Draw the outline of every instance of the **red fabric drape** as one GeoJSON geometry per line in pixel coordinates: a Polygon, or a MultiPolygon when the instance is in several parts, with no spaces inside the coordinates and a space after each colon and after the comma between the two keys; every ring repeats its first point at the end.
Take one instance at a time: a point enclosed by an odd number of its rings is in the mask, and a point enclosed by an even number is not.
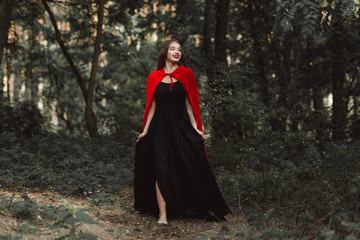
{"type": "MultiPolygon", "coordinates": [[[[186,92],[192,107],[197,125],[198,130],[203,131],[202,126],[200,115],[200,110],[198,90],[195,77],[193,71],[188,68],[183,66],[179,66],[171,73],[165,73],[164,68],[153,72],[149,75],[147,80],[146,97],[147,100],[145,110],[143,122],[143,131],[145,126],[149,112],[156,88],[159,83],[165,76],[169,75],[171,79],[174,78],[179,81],[180,81],[184,88],[186,92]]],[[[170,91],[172,90],[172,86],[170,83],[170,91]]]]}
{"type": "MultiPolygon", "coordinates": [[[[153,99],[156,88],[160,81],[165,78],[165,76],[169,75],[173,83],[172,78],[174,78],[181,82],[185,90],[191,104],[196,122],[198,130],[203,131],[200,115],[200,110],[198,89],[193,71],[188,68],[183,66],[179,66],[171,73],[165,73],[164,69],[157,70],[149,74],[147,81],[146,96],[147,100],[145,110],[143,122],[143,130],[144,130],[149,112],[153,99]]],[[[204,147],[207,158],[209,163],[209,159],[205,147],[205,142],[204,147]]],[[[170,83],[170,91],[172,90],[172,86],[170,83]]]]}

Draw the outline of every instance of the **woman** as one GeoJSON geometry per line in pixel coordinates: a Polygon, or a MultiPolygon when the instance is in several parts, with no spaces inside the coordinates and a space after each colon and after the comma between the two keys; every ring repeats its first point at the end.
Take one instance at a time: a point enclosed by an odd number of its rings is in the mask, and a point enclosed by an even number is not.
{"type": "Polygon", "coordinates": [[[134,190],[135,196],[135,209],[143,213],[159,215],[158,224],[167,224],[167,217],[192,217],[223,220],[225,215],[231,212],[220,192],[209,164],[203,141],[205,137],[201,123],[198,90],[193,72],[187,67],[184,54],[178,41],[174,40],[168,40],[163,43],[159,54],[157,70],[151,73],[148,77],[146,93],[147,97],[143,125],[143,131],[136,141],[134,190]]]}

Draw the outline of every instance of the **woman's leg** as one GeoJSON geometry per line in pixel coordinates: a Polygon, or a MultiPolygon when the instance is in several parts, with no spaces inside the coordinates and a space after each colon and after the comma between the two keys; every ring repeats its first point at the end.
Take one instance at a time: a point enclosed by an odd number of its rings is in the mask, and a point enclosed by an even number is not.
{"type": "Polygon", "coordinates": [[[157,181],[156,182],[155,186],[156,190],[156,194],[159,210],[159,221],[165,222],[167,221],[166,210],[166,203],[160,192],[157,181]]]}

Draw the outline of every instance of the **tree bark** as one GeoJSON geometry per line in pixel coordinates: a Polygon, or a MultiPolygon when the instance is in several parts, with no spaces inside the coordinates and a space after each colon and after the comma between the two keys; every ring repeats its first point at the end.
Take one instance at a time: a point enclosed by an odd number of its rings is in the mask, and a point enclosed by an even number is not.
{"type": "Polygon", "coordinates": [[[269,86],[268,78],[267,80],[266,76],[266,69],[265,58],[263,53],[261,49],[262,44],[261,39],[266,39],[266,33],[271,30],[264,30],[260,31],[257,29],[260,29],[257,22],[258,20],[252,16],[260,16],[261,14],[257,7],[256,3],[250,2],[254,5],[250,5],[247,9],[248,11],[246,15],[248,19],[250,25],[249,30],[250,35],[254,42],[254,46],[256,63],[256,67],[259,72],[260,84],[260,90],[262,98],[264,104],[268,106],[270,105],[269,86]]]}
{"type": "Polygon", "coordinates": [[[176,3],[176,11],[175,9],[176,15],[176,24],[172,27],[170,23],[169,26],[170,29],[173,34],[174,38],[181,42],[185,42],[188,38],[189,34],[189,32],[185,30],[187,25],[191,24],[191,19],[189,23],[189,15],[188,6],[186,6],[190,4],[187,0],[177,0],[176,3]]]}
{"type": "Polygon", "coordinates": [[[82,92],[85,102],[86,100],[87,90],[85,85],[85,81],[76,67],[72,59],[65,46],[65,44],[62,38],[61,32],[59,31],[55,17],[50,8],[46,0],[42,0],[43,6],[44,4],[45,9],[48,13],[52,24],[54,28],[56,36],[56,39],[65,57],[69,64],[71,69],[75,76],[78,84],[82,92]]]}
{"type": "Polygon", "coordinates": [[[25,81],[26,86],[25,93],[26,96],[28,101],[29,101],[32,106],[37,106],[39,100],[38,95],[39,95],[38,91],[39,81],[36,75],[34,72],[33,66],[31,65],[33,61],[36,61],[35,56],[34,58],[35,52],[36,34],[34,31],[34,29],[30,29],[29,33],[29,37],[28,40],[30,48],[29,50],[30,66],[27,66],[25,71],[25,75],[28,80],[29,81],[25,81]]]}
{"type": "Polygon", "coordinates": [[[100,46],[102,34],[102,30],[104,11],[104,0],[100,0],[99,4],[98,13],[97,33],[95,41],[93,57],[92,62],[92,64],[90,76],[89,87],[87,92],[86,109],[85,114],[87,125],[89,132],[91,137],[99,137],[99,133],[98,133],[96,121],[92,106],[94,89],[97,69],[98,64],[98,60],[100,52],[100,46]],[[91,134],[95,133],[95,135],[91,135],[91,134]]]}
{"type": "MultiPolygon", "coordinates": [[[[205,58],[205,62],[210,63],[208,62],[212,62],[213,58],[211,44],[211,30],[212,24],[211,26],[213,12],[214,2],[214,0],[205,0],[204,19],[203,38],[203,45],[202,47],[205,58]]],[[[206,67],[206,69],[208,73],[208,75],[212,68],[208,63],[206,67]]]]}
{"type": "Polygon", "coordinates": [[[3,50],[6,44],[8,37],[8,31],[10,24],[10,17],[11,13],[14,3],[14,1],[10,0],[1,0],[0,3],[0,67],[1,65],[3,53],[3,50]]]}
{"type": "MultiPolygon", "coordinates": [[[[51,10],[46,0],[41,0],[44,6],[49,15],[50,19],[55,31],[57,41],[63,53],[69,64],[72,71],[76,77],[77,82],[81,90],[86,105],[85,112],[85,118],[88,130],[89,136],[92,137],[98,137],[100,136],[97,129],[97,125],[94,113],[93,114],[92,104],[93,94],[96,74],[97,66],[97,60],[95,61],[93,60],[93,65],[92,65],[89,89],[87,89],[85,84],[85,80],[80,73],[74,63],[71,57],[66,48],[60,32],[57,26],[56,20],[54,15],[51,10]],[[92,96],[87,96],[90,94],[92,96]],[[94,64],[96,65],[94,68],[94,64]],[[91,100],[91,102],[87,101],[91,100]]],[[[100,35],[98,30],[95,42],[93,59],[96,57],[96,60],[99,56],[101,35],[102,29],[100,35]],[[98,46],[95,45],[98,44],[98,46]]],[[[98,20],[101,21],[100,30],[102,28],[103,10],[104,4],[102,0],[99,6],[99,17],[102,18],[98,20]]]]}
{"type": "MultiPolygon", "coordinates": [[[[325,109],[323,103],[323,95],[321,91],[321,89],[317,81],[314,81],[312,91],[312,95],[313,105],[316,112],[325,112],[325,109]]],[[[319,123],[315,125],[317,127],[314,129],[316,133],[316,139],[319,140],[323,140],[328,137],[327,130],[327,128],[325,124],[323,119],[320,119],[319,123]]]]}
{"type": "MultiPolygon", "coordinates": [[[[227,111],[228,103],[226,99],[229,95],[230,90],[232,89],[231,84],[226,78],[225,74],[227,66],[226,47],[226,31],[228,23],[229,0],[219,0],[217,4],[216,15],[215,38],[215,47],[214,60],[212,63],[211,69],[208,72],[208,83],[210,87],[215,98],[215,102],[212,108],[211,114],[212,116],[212,125],[215,139],[219,139],[227,138],[232,130],[231,123],[230,115],[227,111]],[[226,100],[219,100],[224,99],[226,100]]],[[[209,44],[207,43],[203,46],[209,48],[209,44]]],[[[212,2],[208,2],[209,6],[207,7],[211,7],[212,2]]]]}
{"type": "MultiPolygon", "coordinates": [[[[333,37],[329,40],[331,41],[330,46],[332,54],[333,52],[332,67],[332,92],[333,98],[332,113],[332,139],[342,141],[345,139],[346,113],[347,115],[347,102],[344,95],[345,76],[344,72],[343,59],[343,45],[342,30],[343,24],[341,19],[335,19],[333,37]]],[[[335,18],[341,18],[341,16],[335,16],[335,18]]]]}
{"type": "MultiPolygon", "coordinates": [[[[290,56],[288,50],[289,52],[291,45],[287,46],[289,40],[287,39],[284,40],[285,49],[287,49],[287,51],[283,52],[278,38],[277,31],[272,31],[274,38],[275,50],[274,52],[278,60],[277,68],[274,69],[276,73],[279,82],[278,83],[280,89],[278,93],[279,97],[277,104],[279,106],[286,106],[286,97],[288,86],[289,80],[289,73],[286,67],[286,59],[290,56]]],[[[286,119],[282,118],[283,119],[275,118],[270,119],[270,123],[272,131],[285,131],[285,127],[286,119]]],[[[277,20],[276,16],[275,18],[271,15],[271,11],[268,7],[268,1],[260,1],[264,9],[264,13],[266,17],[266,19],[270,24],[272,26],[276,25],[277,20]]]]}
{"type": "MultiPolygon", "coordinates": [[[[10,24],[10,17],[11,13],[14,3],[14,1],[10,0],[0,0],[0,66],[1,66],[3,54],[3,50],[6,45],[8,37],[8,31],[10,24]]],[[[3,77],[1,77],[0,82],[0,101],[4,101],[3,90],[3,77]]]]}
{"type": "Polygon", "coordinates": [[[219,0],[217,4],[216,22],[215,37],[215,61],[219,62],[220,63],[227,63],[226,52],[226,37],[228,20],[229,0],[219,0]]]}

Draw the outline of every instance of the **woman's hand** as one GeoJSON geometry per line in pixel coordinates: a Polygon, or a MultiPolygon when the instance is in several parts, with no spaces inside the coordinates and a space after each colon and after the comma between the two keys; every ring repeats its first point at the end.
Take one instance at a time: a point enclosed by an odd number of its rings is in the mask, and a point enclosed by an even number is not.
{"type": "Polygon", "coordinates": [[[204,139],[205,141],[206,137],[203,131],[201,131],[197,129],[196,130],[198,133],[202,138],[203,141],[204,139]]]}
{"type": "Polygon", "coordinates": [[[141,138],[143,138],[147,133],[148,132],[144,132],[140,134],[139,135],[136,141],[137,142],[139,142],[141,138]]]}

